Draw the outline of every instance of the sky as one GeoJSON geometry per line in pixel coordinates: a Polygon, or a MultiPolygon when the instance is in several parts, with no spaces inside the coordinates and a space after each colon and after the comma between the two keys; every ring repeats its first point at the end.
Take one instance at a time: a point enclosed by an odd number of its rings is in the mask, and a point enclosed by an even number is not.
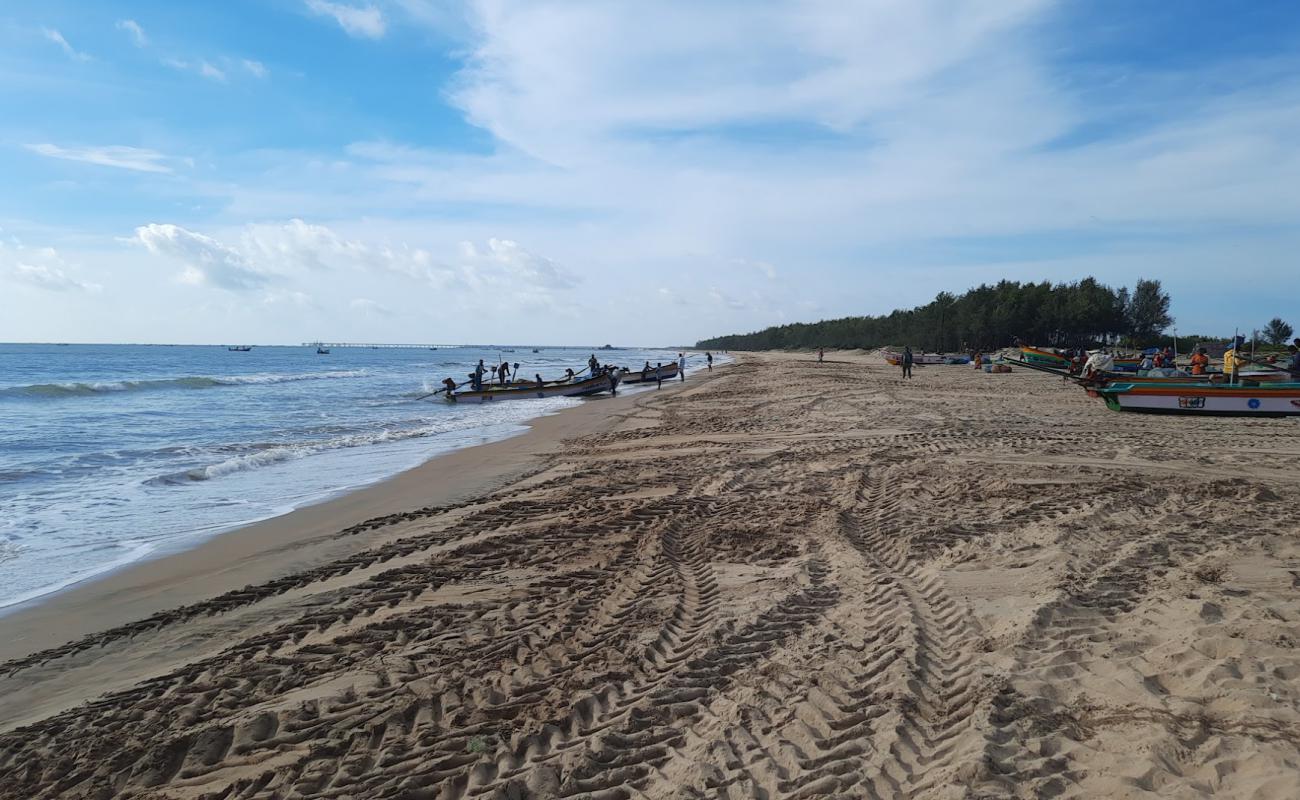
{"type": "Polygon", "coordinates": [[[568,0],[223,0],[219,2],[18,0],[0,5],[0,341],[297,343],[311,341],[672,345],[789,322],[886,312],[998,279],[1070,281],[1091,275],[1115,287],[1155,277],[1171,292],[1177,329],[1192,334],[1252,329],[1279,315],[1300,326],[1300,6],[1292,0],[997,0],[806,0],[802,2],[568,0]]]}

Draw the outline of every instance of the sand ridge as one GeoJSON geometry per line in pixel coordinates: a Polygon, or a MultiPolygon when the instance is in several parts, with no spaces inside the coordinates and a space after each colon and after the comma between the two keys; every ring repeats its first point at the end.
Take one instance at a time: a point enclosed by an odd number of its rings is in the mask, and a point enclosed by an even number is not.
{"type": "Polygon", "coordinates": [[[964,367],[917,368],[913,381],[865,354],[837,354],[824,365],[805,355],[751,354],[706,381],[639,396],[612,431],[572,438],[504,485],[467,501],[394,513],[339,530],[337,537],[367,537],[359,552],[0,665],[0,797],[415,798],[526,797],[661,798],[1293,797],[1300,782],[1300,429],[1295,420],[1191,420],[1118,414],[1044,374],[987,375],[964,367]],[[78,706],[110,677],[115,689],[78,706]]]}

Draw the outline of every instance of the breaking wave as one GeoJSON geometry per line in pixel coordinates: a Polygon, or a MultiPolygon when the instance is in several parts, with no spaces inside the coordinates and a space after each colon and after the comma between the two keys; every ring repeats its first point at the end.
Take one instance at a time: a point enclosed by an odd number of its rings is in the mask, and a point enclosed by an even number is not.
{"type": "Polygon", "coordinates": [[[98,382],[76,382],[50,383],[8,387],[0,389],[0,397],[39,399],[45,398],[52,399],[90,396],[123,392],[181,389],[190,390],[229,386],[274,384],[303,381],[364,377],[366,372],[361,370],[314,373],[286,374],[264,374],[221,376],[192,376],[164,379],[152,379],[98,382]]]}

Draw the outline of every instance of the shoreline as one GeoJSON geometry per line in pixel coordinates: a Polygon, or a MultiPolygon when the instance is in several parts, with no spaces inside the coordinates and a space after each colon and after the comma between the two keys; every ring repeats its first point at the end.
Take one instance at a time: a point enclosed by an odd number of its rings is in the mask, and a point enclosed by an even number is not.
{"type": "MultiPolygon", "coordinates": [[[[342,558],[372,545],[375,537],[362,534],[338,539],[339,531],[377,517],[404,513],[428,506],[446,506],[488,493],[521,477],[541,458],[575,435],[600,432],[617,422],[620,414],[650,391],[644,390],[608,397],[540,416],[523,423],[528,430],[496,440],[435,454],[417,466],[275,516],[240,525],[215,534],[190,547],[126,563],[0,609],[0,663],[20,658],[181,605],[188,605],[250,584],[257,584],[342,558]]],[[[702,381],[696,371],[696,377],[664,387],[671,394],[702,381]]]]}

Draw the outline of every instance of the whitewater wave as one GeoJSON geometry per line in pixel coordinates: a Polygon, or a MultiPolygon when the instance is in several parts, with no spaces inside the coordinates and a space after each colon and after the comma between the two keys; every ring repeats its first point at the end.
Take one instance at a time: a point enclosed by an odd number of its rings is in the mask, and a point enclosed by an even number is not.
{"type": "Polygon", "coordinates": [[[266,467],[328,451],[404,441],[482,428],[494,425],[514,425],[525,421],[539,411],[550,411],[574,401],[563,398],[553,398],[509,410],[517,414],[503,414],[492,419],[485,419],[475,413],[439,420],[436,424],[391,428],[359,432],[318,441],[283,444],[262,443],[241,445],[239,454],[205,465],[161,475],[144,481],[147,486],[174,486],[206,481],[232,474],[266,467]]]}
{"type": "Polygon", "coordinates": [[[162,475],[145,481],[147,485],[160,486],[177,485],[210,480],[235,473],[258,469],[326,451],[420,438],[448,432],[461,426],[441,425],[399,430],[386,429],[379,431],[354,434],[319,442],[290,445],[248,445],[255,452],[246,452],[211,464],[162,475]]]}
{"type": "Polygon", "coordinates": [[[260,385],[316,380],[341,379],[363,377],[367,374],[364,370],[284,374],[261,374],[222,376],[190,376],[162,379],[150,379],[92,382],[70,382],[37,384],[7,387],[0,389],[0,397],[28,398],[32,399],[78,397],[125,392],[178,389],[203,389],[227,386],[260,385]]]}

